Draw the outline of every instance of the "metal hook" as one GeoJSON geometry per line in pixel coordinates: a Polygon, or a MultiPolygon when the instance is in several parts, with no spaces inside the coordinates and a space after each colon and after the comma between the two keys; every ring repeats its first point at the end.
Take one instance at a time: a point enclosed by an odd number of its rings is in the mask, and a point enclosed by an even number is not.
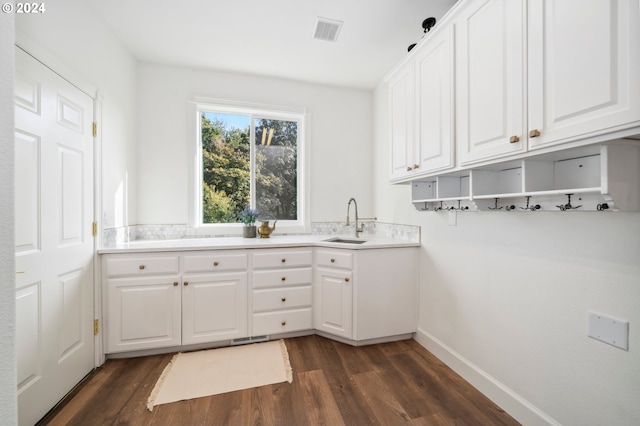
{"type": "Polygon", "coordinates": [[[427,204],[427,202],[424,202],[424,207],[420,209],[423,211],[427,211],[429,210],[427,204]]]}
{"type": "MultiPolygon", "coordinates": [[[[496,198],[495,197],[494,202],[495,200],[494,207],[487,207],[491,210],[499,210],[503,208],[503,206],[498,207],[498,198],[496,198]]],[[[507,209],[508,211],[508,208],[507,209]]]]}
{"type": "Polygon", "coordinates": [[[439,207],[435,207],[434,210],[435,211],[439,211],[443,210],[443,203],[444,202],[440,201],[440,205],[439,207]]]}
{"type": "Polygon", "coordinates": [[[449,209],[452,210],[464,211],[468,210],[468,206],[465,206],[461,207],[461,200],[458,200],[458,208],[452,207],[449,209]]]}
{"type": "Polygon", "coordinates": [[[597,211],[604,211],[608,209],[609,208],[608,203],[601,203],[603,204],[599,204],[595,207],[597,207],[597,211]]]}
{"type": "Polygon", "coordinates": [[[577,209],[581,207],[582,207],[582,205],[576,206],[572,206],[571,201],[571,195],[574,195],[572,194],[566,194],[568,198],[568,200],[566,204],[562,205],[556,205],[561,211],[565,211],[573,209],[577,209]]]}
{"type": "Polygon", "coordinates": [[[524,207],[520,207],[520,209],[534,211],[538,210],[542,207],[538,204],[530,206],[530,200],[531,196],[526,196],[526,206],[524,207]]]}

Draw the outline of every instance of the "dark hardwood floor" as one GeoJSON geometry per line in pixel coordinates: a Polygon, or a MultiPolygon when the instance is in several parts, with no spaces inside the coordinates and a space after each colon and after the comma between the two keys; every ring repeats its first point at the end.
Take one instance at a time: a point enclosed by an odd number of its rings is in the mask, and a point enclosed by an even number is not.
{"type": "Polygon", "coordinates": [[[516,421],[413,340],[355,347],[314,335],[285,340],[294,374],[293,383],[282,383],[157,406],[150,413],[146,408],[147,398],[172,354],[158,355],[139,358],[109,360],[97,370],[63,403],[42,420],[41,424],[58,425],[337,425],[518,425],[516,421]]]}

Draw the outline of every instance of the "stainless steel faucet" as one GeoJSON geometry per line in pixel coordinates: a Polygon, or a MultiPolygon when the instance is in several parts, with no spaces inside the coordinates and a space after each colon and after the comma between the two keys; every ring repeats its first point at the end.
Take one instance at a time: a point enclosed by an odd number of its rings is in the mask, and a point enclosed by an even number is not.
{"type": "Polygon", "coordinates": [[[364,231],[364,225],[363,223],[361,228],[359,228],[358,223],[358,209],[356,200],[352,197],[348,202],[347,216],[346,221],[346,226],[349,226],[350,224],[349,218],[349,214],[351,202],[353,202],[355,207],[355,237],[358,238],[360,233],[364,231]]]}

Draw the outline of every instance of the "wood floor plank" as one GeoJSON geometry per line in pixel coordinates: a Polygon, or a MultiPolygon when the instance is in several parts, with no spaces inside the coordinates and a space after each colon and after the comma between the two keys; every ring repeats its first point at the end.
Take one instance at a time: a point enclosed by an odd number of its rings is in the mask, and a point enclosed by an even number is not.
{"type": "Polygon", "coordinates": [[[314,335],[285,339],[293,372],[293,383],[281,383],[157,406],[150,413],[146,408],[146,401],[162,371],[171,358],[172,354],[126,359],[108,360],[106,364],[94,372],[72,397],[44,419],[42,424],[59,425],[190,425],[258,425],[262,426],[339,425],[460,425],[515,425],[519,424],[414,340],[355,347],[314,335]]]}
{"type": "Polygon", "coordinates": [[[397,400],[393,392],[381,376],[380,372],[376,371],[362,373],[354,376],[354,379],[363,393],[368,403],[369,408],[381,425],[394,425],[405,424],[409,422],[411,418],[407,413],[403,406],[397,400]]]}
{"type": "Polygon", "coordinates": [[[323,372],[319,369],[314,371],[299,373],[296,378],[300,381],[302,390],[304,397],[304,404],[308,420],[308,424],[317,425],[327,425],[340,426],[345,424],[330,387],[323,372]]]}

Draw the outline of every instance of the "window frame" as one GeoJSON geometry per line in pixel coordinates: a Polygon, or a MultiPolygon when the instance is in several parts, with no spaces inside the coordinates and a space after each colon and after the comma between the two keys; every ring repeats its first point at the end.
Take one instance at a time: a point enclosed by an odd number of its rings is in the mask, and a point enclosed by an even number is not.
{"type": "Polygon", "coordinates": [[[295,108],[225,101],[221,100],[196,98],[188,103],[190,153],[189,182],[189,211],[188,234],[196,236],[238,236],[242,234],[243,223],[203,223],[203,203],[202,196],[203,178],[201,132],[201,111],[246,115],[250,116],[250,176],[251,181],[250,192],[251,205],[255,207],[255,119],[260,118],[293,121],[298,122],[297,159],[297,204],[298,212],[296,220],[278,220],[276,233],[307,233],[310,228],[309,199],[309,167],[307,122],[309,122],[309,115],[305,108],[295,108]]]}

